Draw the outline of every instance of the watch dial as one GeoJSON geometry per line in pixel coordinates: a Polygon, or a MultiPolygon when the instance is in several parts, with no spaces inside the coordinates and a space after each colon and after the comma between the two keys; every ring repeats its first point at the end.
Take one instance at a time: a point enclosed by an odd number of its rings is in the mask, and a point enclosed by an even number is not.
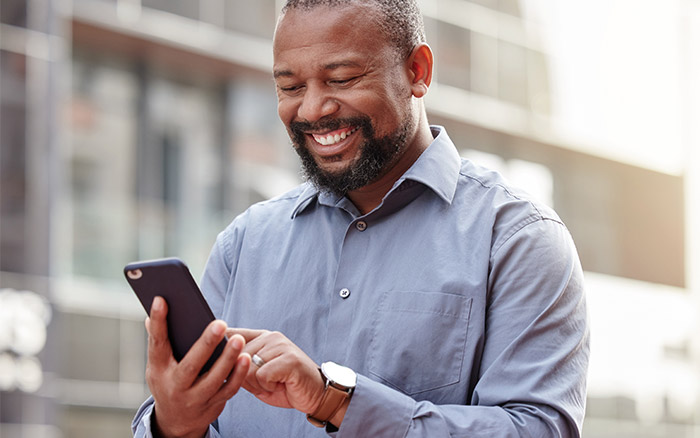
{"type": "Polygon", "coordinates": [[[327,378],[337,384],[347,388],[355,388],[357,377],[354,371],[349,368],[339,365],[333,362],[326,362],[322,364],[322,372],[327,378]]]}

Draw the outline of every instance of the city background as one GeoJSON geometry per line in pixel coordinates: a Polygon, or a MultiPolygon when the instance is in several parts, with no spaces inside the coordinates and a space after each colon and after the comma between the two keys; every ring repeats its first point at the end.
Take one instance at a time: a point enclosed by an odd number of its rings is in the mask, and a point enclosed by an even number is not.
{"type": "MultiPolygon", "coordinates": [[[[0,17],[0,437],[127,437],[135,410],[148,394],[144,381],[146,342],[143,310],[121,275],[123,266],[129,261],[175,255],[185,259],[198,278],[217,233],[250,204],[278,194],[300,182],[297,160],[276,113],[276,100],[271,74],[271,39],[281,0],[1,0],[0,17]]],[[[495,168],[555,208],[572,232],[585,270],[592,334],[592,353],[584,437],[700,437],[700,83],[700,0],[422,0],[427,36],[436,56],[435,80],[426,99],[430,122],[446,126],[463,156],[495,168]]]]}

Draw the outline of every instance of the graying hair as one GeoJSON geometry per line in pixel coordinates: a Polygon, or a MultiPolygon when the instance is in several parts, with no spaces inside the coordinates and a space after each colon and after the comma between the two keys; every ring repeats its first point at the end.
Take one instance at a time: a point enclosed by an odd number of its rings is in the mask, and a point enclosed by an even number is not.
{"type": "Polygon", "coordinates": [[[393,43],[399,55],[407,57],[416,45],[425,42],[425,35],[423,19],[416,0],[287,0],[280,13],[284,15],[288,10],[295,9],[309,10],[319,6],[334,7],[356,4],[365,4],[375,6],[380,13],[379,26],[389,41],[393,43]]]}

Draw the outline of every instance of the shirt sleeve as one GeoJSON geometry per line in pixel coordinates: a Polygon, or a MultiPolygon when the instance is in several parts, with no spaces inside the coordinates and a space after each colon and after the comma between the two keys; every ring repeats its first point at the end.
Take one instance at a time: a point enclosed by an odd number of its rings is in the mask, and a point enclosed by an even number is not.
{"type": "Polygon", "coordinates": [[[232,276],[234,255],[238,253],[244,232],[247,212],[238,217],[223,231],[218,236],[210,254],[200,283],[200,288],[215,317],[221,318],[224,313],[224,309],[226,301],[226,297],[232,276]]]}
{"type": "MultiPolygon", "coordinates": [[[[373,436],[392,437],[499,437],[580,438],[585,408],[585,392],[589,347],[589,336],[583,288],[583,275],[574,246],[568,231],[560,222],[549,219],[540,219],[522,224],[492,250],[484,344],[478,376],[469,405],[441,405],[417,400],[364,376],[358,376],[358,384],[337,437],[373,436]]],[[[426,361],[440,362],[435,358],[425,357],[426,361]]]]}
{"type": "Polygon", "coordinates": [[[225,301],[225,297],[228,286],[228,280],[230,277],[230,268],[226,265],[223,239],[219,237],[213,247],[208,259],[200,285],[203,295],[216,318],[221,318],[225,301]]]}
{"type": "MultiPolygon", "coordinates": [[[[136,438],[153,438],[151,430],[151,423],[154,405],[154,401],[152,397],[149,397],[141,406],[138,410],[133,420],[131,425],[133,437],[136,438]]],[[[203,438],[221,438],[218,432],[214,427],[210,425],[207,433],[203,438]]]]}

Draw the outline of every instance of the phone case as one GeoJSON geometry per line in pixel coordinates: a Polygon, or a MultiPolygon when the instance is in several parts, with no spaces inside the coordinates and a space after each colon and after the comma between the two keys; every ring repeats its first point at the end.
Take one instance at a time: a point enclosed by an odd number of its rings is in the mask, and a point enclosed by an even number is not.
{"type": "MultiPolygon", "coordinates": [[[[212,312],[200,291],[188,268],[183,261],[177,258],[159,259],[129,263],[124,269],[125,276],[147,313],[150,314],[150,307],[155,296],[162,296],[168,304],[167,324],[169,337],[175,359],[179,362],[203,332],[208,324],[215,319],[212,312]]],[[[200,375],[209,370],[224,349],[226,338],[216,348],[214,352],[201,371],[200,375]]]]}

